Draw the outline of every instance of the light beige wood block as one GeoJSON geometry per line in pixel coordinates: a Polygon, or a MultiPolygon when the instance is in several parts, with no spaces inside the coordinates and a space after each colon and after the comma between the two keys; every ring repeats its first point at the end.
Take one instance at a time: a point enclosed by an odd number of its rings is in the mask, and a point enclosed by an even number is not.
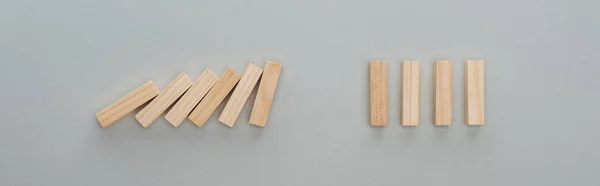
{"type": "Polygon", "coordinates": [[[152,81],[149,81],[137,88],[120,99],[102,110],[96,114],[97,119],[99,122],[102,128],[106,128],[111,126],[111,125],[147,102],[159,94],[159,90],[152,81]]]}
{"type": "Polygon", "coordinates": [[[485,123],[484,120],[484,62],[481,60],[467,60],[465,63],[465,96],[466,118],[465,120],[467,125],[482,125],[485,123]]]}
{"type": "Polygon", "coordinates": [[[266,124],[272,103],[279,78],[282,68],[281,64],[275,62],[267,61],[265,64],[264,70],[254,103],[250,118],[249,123],[257,126],[264,127],[266,124]]]}
{"type": "Polygon", "coordinates": [[[387,63],[383,61],[372,61],[370,64],[370,118],[371,126],[386,126],[388,122],[388,74],[387,63]]]}
{"type": "Polygon", "coordinates": [[[149,127],[155,119],[159,117],[164,111],[186,92],[186,91],[193,83],[189,77],[184,73],[180,73],[166,88],[153,100],[144,108],[139,112],[137,113],[135,117],[141,125],[145,128],[149,127]]]}
{"type": "Polygon", "coordinates": [[[434,67],[434,111],[434,124],[437,126],[448,126],[452,124],[452,62],[447,60],[441,60],[435,62],[434,67]]]}
{"type": "Polygon", "coordinates": [[[261,76],[263,70],[251,63],[249,63],[242,76],[238,84],[234,90],[232,94],[220,116],[218,120],[222,123],[230,127],[234,125],[250,94],[261,76]]]}
{"type": "Polygon", "coordinates": [[[402,126],[418,126],[420,121],[420,65],[419,61],[404,61],[402,64],[402,100],[402,126]]]}
{"type": "Polygon", "coordinates": [[[208,92],[218,80],[220,78],[214,72],[209,69],[206,69],[189,89],[165,116],[165,119],[171,123],[174,127],[178,127],[185,118],[189,115],[192,110],[208,92]]]}
{"type": "Polygon", "coordinates": [[[190,114],[188,118],[195,124],[199,127],[202,127],[223,100],[229,93],[239,81],[241,77],[233,69],[228,68],[221,76],[217,82],[208,93],[200,102],[190,114]]]}

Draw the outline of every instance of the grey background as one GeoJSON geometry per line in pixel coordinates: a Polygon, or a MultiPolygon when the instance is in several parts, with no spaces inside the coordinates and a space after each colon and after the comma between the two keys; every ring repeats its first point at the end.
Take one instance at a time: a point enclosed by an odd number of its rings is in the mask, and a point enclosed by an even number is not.
{"type": "Polygon", "coordinates": [[[257,1],[202,1],[114,0],[88,1],[0,0],[0,118],[0,185],[358,185],[600,185],[596,174],[600,163],[600,120],[598,116],[599,40],[598,1],[534,0],[483,1],[479,0],[371,1],[314,0],[294,1],[265,0],[257,1]],[[95,113],[147,80],[154,80],[161,90],[181,71],[195,78],[207,67],[220,74],[229,66],[241,73],[248,61],[263,66],[266,59],[282,62],[284,66],[267,128],[261,129],[247,124],[253,97],[247,104],[233,129],[216,122],[217,114],[201,129],[186,121],[176,130],[161,117],[149,129],[142,129],[131,114],[108,129],[101,129],[95,118],[95,113]],[[486,63],[486,125],[480,128],[464,126],[463,63],[467,59],[484,59],[486,63]],[[454,60],[454,124],[446,129],[432,126],[433,101],[432,80],[433,61],[439,59],[454,60]],[[389,126],[381,128],[368,127],[368,63],[371,59],[389,61],[389,126]],[[421,125],[415,128],[400,127],[400,64],[401,60],[421,60],[421,125]]]}

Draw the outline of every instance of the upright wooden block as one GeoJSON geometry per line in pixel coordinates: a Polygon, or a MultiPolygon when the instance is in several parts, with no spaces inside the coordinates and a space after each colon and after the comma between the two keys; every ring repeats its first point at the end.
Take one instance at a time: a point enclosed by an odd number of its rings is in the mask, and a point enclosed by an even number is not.
{"type": "Polygon", "coordinates": [[[111,126],[115,122],[119,120],[153,98],[159,94],[159,90],[152,81],[149,81],[144,84],[131,92],[117,101],[105,108],[96,114],[97,119],[103,129],[111,126]]]}
{"type": "Polygon", "coordinates": [[[404,61],[402,64],[403,73],[402,75],[403,91],[402,102],[403,100],[402,117],[402,126],[418,126],[420,121],[420,65],[419,61],[404,61]]]}
{"type": "Polygon", "coordinates": [[[171,123],[174,127],[178,127],[183,120],[189,115],[192,110],[200,101],[213,86],[219,78],[216,74],[209,69],[206,69],[189,89],[165,116],[165,119],[171,123]]]}
{"type": "Polygon", "coordinates": [[[145,128],[149,127],[152,122],[157,118],[171,105],[182,95],[186,92],[186,91],[193,83],[189,77],[184,73],[180,73],[176,79],[172,81],[162,93],[161,93],[144,108],[138,113],[137,113],[135,117],[141,125],[145,128]]]}
{"type": "Polygon", "coordinates": [[[435,62],[434,69],[434,105],[435,108],[434,123],[437,126],[447,126],[452,124],[452,62],[447,60],[441,60],[435,62]]]}
{"type": "Polygon", "coordinates": [[[237,84],[241,77],[233,70],[228,68],[222,75],[217,82],[208,93],[200,102],[191,113],[188,118],[199,127],[202,127],[207,120],[233,88],[237,84]]]}
{"type": "Polygon", "coordinates": [[[482,60],[469,60],[465,62],[465,98],[466,116],[465,120],[467,125],[484,125],[484,64],[482,60]]]}
{"type": "Polygon", "coordinates": [[[238,84],[233,92],[224,109],[218,120],[222,123],[230,127],[234,125],[250,94],[254,88],[263,71],[263,70],[251,63],[249,63],[242,76],[238,84]]]}
{"type": "Polygon", "coordinates": [[[257,93],[251,114],[250,118],[249,123],[257,126],[264,127],[266,124],[272,103],[272,102],[278,82],[279,77],[281,72],[282,66],[281,64],[275,62],[267,61],[265,64],[264,70],[260,84],[257,93]]]}
{"type": "Polygon", "coordinates": [[[383,61],[371,61],[370,66],[370,118],[371,126],[386,126],[388,122],[388,84],[387,63],[383,61]]]}

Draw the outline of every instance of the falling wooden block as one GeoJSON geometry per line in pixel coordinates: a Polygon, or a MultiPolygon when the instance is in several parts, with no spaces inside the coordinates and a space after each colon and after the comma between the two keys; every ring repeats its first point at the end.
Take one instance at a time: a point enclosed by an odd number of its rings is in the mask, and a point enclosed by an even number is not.
{"type": "Polygon", "coordinates": [[[222,123],[230,127],[234,125],[250,94],[254,88],[263,71],[263,70],[251,63],[249,63],[242,76],[238,84],[232,94],[220,116],[218,120],[222,123]]]}
{"type": "Polygon", "coordinates": [[[228,68],[222,75],[217,82],[208,93],[200,102],[191,113],[188,118],[199,127],[202,127],[207,120],[233,88],[237,84],[241,77],[233,70],[228,68]]]}
{"type": "Polygon", "coordinates": [[[265,64],[264,70],[254,103],[250,118],[249,123],[257,126],[264,127],[266,124],[270,110],[280,74],[281,73],[282,65],[275,62],[267,61],[265,64]]]}
{"type": "Polygon", "coordinates": [[[388,86],[387,63],[383,61],[374,61],[370,63],[370,118],[371,126],[386,126],[388,122],[388,105],[387,101],[388,97],[388,86]]]}
{"type": "Polygon", "coordinates": [[[117,101],[105,108],[96,114],[97,119],[103,129],[111,126],[115,122],[119,120],[153,98],[159,94],[159,90],[152,81],[149,81],[144,84],[131,92],[117,101]]]}
{"type": "Polygon", "coordinates": [[[419,61],[406,61],[402,63],[403,74],[402,75],[403,90],[402,119],[402,126],[419,126],[420,116],[420,65],[419,61]]]}
{"type": "Polygon", "coordinates": [[[184,73],[180,73],[177,78],[170,83],[161,93],[144,108],[139,112],[137,113],[135,117],[141,125],[145,128],[149,127],[152,122],[157,118],[171,105],[182,95],[186,92],[186,91],[193,83],[189,77],[184,73]]]}
{"type": "Polygon", "coordinates": [[[171,123],[174,127],[178,127],[183,120],[187,117],[194,108],[219,79],[218,75],[217,75],[209,69],[206,69],[189,89],[165,116],[165,119],[171,123]]]}
{"type": "Polygon", "coordinates": [[[482,60],[469,60],[465,62],[465,96],[466,118],[465,120],[467,125],[484,125],[484,64],[482,60]]]}
{"type": "Polygon", "coordinates": [[[434,124],[437,126],[447,126],[452,124],[452,62],[445,60],[435,61],[434,70],[434,101],[435,107],[434,124]]]}

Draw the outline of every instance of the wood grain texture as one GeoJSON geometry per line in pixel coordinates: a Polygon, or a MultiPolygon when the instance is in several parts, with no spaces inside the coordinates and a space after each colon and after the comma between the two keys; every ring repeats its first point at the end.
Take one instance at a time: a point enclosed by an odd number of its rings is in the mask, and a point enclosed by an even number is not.
{"type": "Polygon", "coordinates": [[[239,81],[241,77],[233,69],[228,68],[221,76],[217,82],[208,93],[200,102],[190,114],[188,118],[195,124],[199,127],[202,127],[223,100],[229,93],[239,81]]]}
{"type": "Polygon", "coordinates": [[[238,84],[234,90],[232,94],[220,116],[218,120],[222,123],[232,128],[242,109],[255,86],[261,76],[263,70],[250,62],[242,75],[242,76],[238,84]]]}
{"type": "Polygon", "coordinates": [[[219,79],[218,75],[209,69],[206,69],[189,89],[165,116],[165,119],[171,123],[174,127],[178,127],[181,123],[190,113],[194,108],[219,79]]]}
{"type": "Polygon", "coordinates": [[[111,126],[114,123],[155,97],[159,94],[159,90],[152,81],[149,81],[137,88],[120,99],[102,110],[96,114],[97,119],[103,129],[111,126]]]}
{"type": "Polygon", "coordinates": [[[180,73],[161,93],[144,108],[139,112],[137,113],[135,117],[140,124],[145,128],[149,127],[155,119],[159,117],[164,111],[186,92],[186,91],[193,83],[189,77],[184,73],[180,73]]]}
{"type": "Polygon", "coordinates": [[[482,125],[485,123],[484,112],[484,62],[481,60],[467,60],[465,63],[465,100],[466,118],[465,120],[467,125],[482,125]]]}
{"type": "Polygon", "coordinates": [[[250,118],[249,123],[257,126],[264,127],[266,124],[272,103],[279,78],[282,69],[282,65],[278,63],[270,61],[267,61],[265,64],[264,70],[254,103],[250,118]]]}
{"type": "Polygon", "coordinates": [[[418,126],[420,121],[420,65],[419,61],[403,61],[402,66],[403,71],[402,78],[403,95],[402,98],[403,103],[402,106],[402,126],[418,126]]]}
{"type": "Polygon", "coordinates": [[[441,60],[435,62],[434,67],[434,115],[434,124],[437,126],[448,126],[452,124],[452,62],[447,60],[441,60]]]}
{"type": "Polygon", "coordinates": [[[370,119],[371,126],[386,126],[388,122],[388,74],[387,63],[383,61],[372,61],[370,64],[370,119]]]}

